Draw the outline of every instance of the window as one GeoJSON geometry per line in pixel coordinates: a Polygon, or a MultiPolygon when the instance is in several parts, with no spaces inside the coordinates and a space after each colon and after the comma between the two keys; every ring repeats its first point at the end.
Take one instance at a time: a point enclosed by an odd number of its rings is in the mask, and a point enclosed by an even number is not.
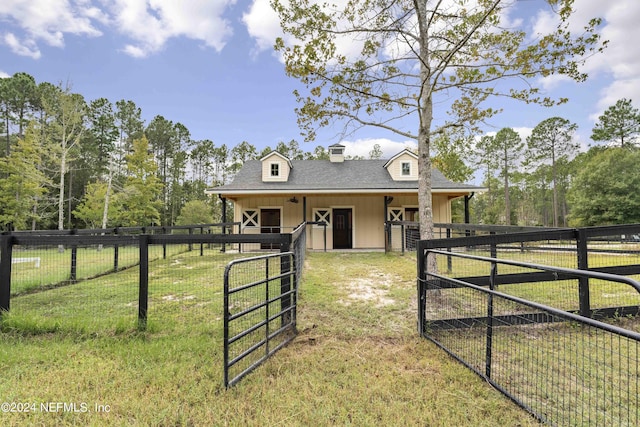
{"type": "Polygon", "coordinates": [[[403,221],[403,210],[401,209],[391,209],[389,212],[389,220],[392,221],[403,221]]]}
{"type": "Polygon", "coordinates": [[[258,225],[258,212],[255,210],[247,210],[243,212],[242,225],[244,227],[257,227],[258,225]]]}
{"type": "MultiPolygon", "coordinates": [[[[315,222],[324,222],[328,225],[326,226],[331,226],[331,211],[328,209],[314,209],[313,220],[315,222]]],[[[324,226],[320,225],[314,224],[314,227],[322,227],[324,226]]]]}
{"type": "Polygon", "coordinates": [[[279,163],[271,163],[270,166],[270,176],[272,177],[276,177],[280,176],[279,171],[280,173],[279,163]]]}
{"type": "Polygon", "coordinates": [[[401,165],[401,172],[402,176],[410,176],[411,174],[411,163],[409,162],[402,162],[401,165]]]}

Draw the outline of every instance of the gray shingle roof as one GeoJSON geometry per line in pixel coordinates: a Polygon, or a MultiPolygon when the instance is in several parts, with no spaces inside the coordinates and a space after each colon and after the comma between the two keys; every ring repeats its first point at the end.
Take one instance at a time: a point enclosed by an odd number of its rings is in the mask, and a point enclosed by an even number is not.
{"type": "MultiPolygon", "coordinates": [[[[291,171],[287,182],[262,182],[262,166],[260,161],[253,160],[246,162],[230,184],[209,189],[210,193],[227,193],[248,191],[255,192],[261,191],[268,192],[291,191],[302,192],[306,190],[332,190],[337,191],[356,190],[417,190],[419,181],[394,181],[384,166],[388,160],[346,160],[341,163],[333,163],[327,160],[296,160],[290,161],[293,167],[291,171]]],[[[473,191],[481,189],[475,186],[451,182],[444,177],[440,171],[433,169],[432,174],[432,189],[437,190],[473,191]]]]}

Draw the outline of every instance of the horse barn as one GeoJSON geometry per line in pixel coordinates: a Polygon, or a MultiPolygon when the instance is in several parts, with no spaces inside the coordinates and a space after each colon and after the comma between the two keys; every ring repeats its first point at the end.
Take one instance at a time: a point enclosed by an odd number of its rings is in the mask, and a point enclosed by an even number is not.
{"type": "MultiPolygon", "coordinates": [[[[291,160],[275,151],[258,160],[247,161],[230,184],[208,189],[207,194],[217,194],[222,200],[231,200],[234,205],[234,222],[240,222],[242,234],[279,232],[289,230],[303,222],[326,223],[326,231],[324,225],[314,224],[310,229],[307,240],[307,249],[357,249],[385,249],[385,221],[401,221],[418,222],[418,156],[406,149],[387,160],[350,160],[345,158],[344,145],[336,144],[329,147],[329,160],[291,160]]],[[[435,223],[451,223],[451,201],[457,198],[469,197],[475,192],[484,190],[480,187],[448,181],[438,169],[432,169],[433,216],[435,223]]],[[[397,235],[391,245],[400,245],[397,235]]]]}

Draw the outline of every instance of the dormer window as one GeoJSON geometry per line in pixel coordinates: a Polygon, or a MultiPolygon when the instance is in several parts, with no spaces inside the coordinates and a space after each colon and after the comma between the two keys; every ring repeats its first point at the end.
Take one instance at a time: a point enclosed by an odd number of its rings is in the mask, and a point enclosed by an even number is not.
{"type": "Polygon", "coordinates": [[[401,165],[401,175],[404,176],[410,176],[411,174],[411,163],[409,162],[402,162],[401,165]]]}
{"type": "Polygon", "coordinates": [[[270,176],[273,177],[279,177],[280,175],[280,164],[278,163],[271,163],[270,166],[270,176]]]}

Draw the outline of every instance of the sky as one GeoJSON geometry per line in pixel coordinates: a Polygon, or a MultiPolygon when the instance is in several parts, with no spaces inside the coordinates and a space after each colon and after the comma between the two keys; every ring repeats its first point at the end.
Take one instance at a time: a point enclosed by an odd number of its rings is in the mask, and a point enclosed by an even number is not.
{"type": "MultiPolygon", "coordinates": [[[[26,71],[39,82],[68,84],[88,101],[103,97],[114,103],[121,99],[133,101],[141,110],[147,125],[156,114],[187,126],[194,140],[210,139],[218,146],[225,144],[230,148],[245,140],[260,150],[296,139],[304,151],[312,151],[318,145],[345,144],[347,155],[366,156],[377,142],[387,158],[415,142],[375,128],[363,129],[342,139],[339,127],[322,130],[314,142],[304,142],[297,125],[293,90],[302,87],[298,81],[285,75],[283,64],[271,46],[281,33],[277,17],[265,0],[3,0],[0,4],[0,78],[26,71]]],[[[554,77],[536,82],[548,95],[569,97],[569,103],[552,109],[501,100],[502,113],[492,119],[484,131],[493,133],[504,127],[514,128],[525,138],[540,121],[553,116],[563,117],[579,125],[575,137],[584,149],[588,148],[592,128],[603,111],[621,98],[632,99],[634,107],[640,105],[640,26],[636,24],[640,13],[640,0],[576,0],[576,19],[603,17],[600,33],[609,43],[605,52],[589,59],[584,69],[589,75],[588,82],[579,84],[554,77]]],[[[549,15],[540,10],[543,0],[518,0],[509,18],[530,32],[549,27],[549,15]]]]}

